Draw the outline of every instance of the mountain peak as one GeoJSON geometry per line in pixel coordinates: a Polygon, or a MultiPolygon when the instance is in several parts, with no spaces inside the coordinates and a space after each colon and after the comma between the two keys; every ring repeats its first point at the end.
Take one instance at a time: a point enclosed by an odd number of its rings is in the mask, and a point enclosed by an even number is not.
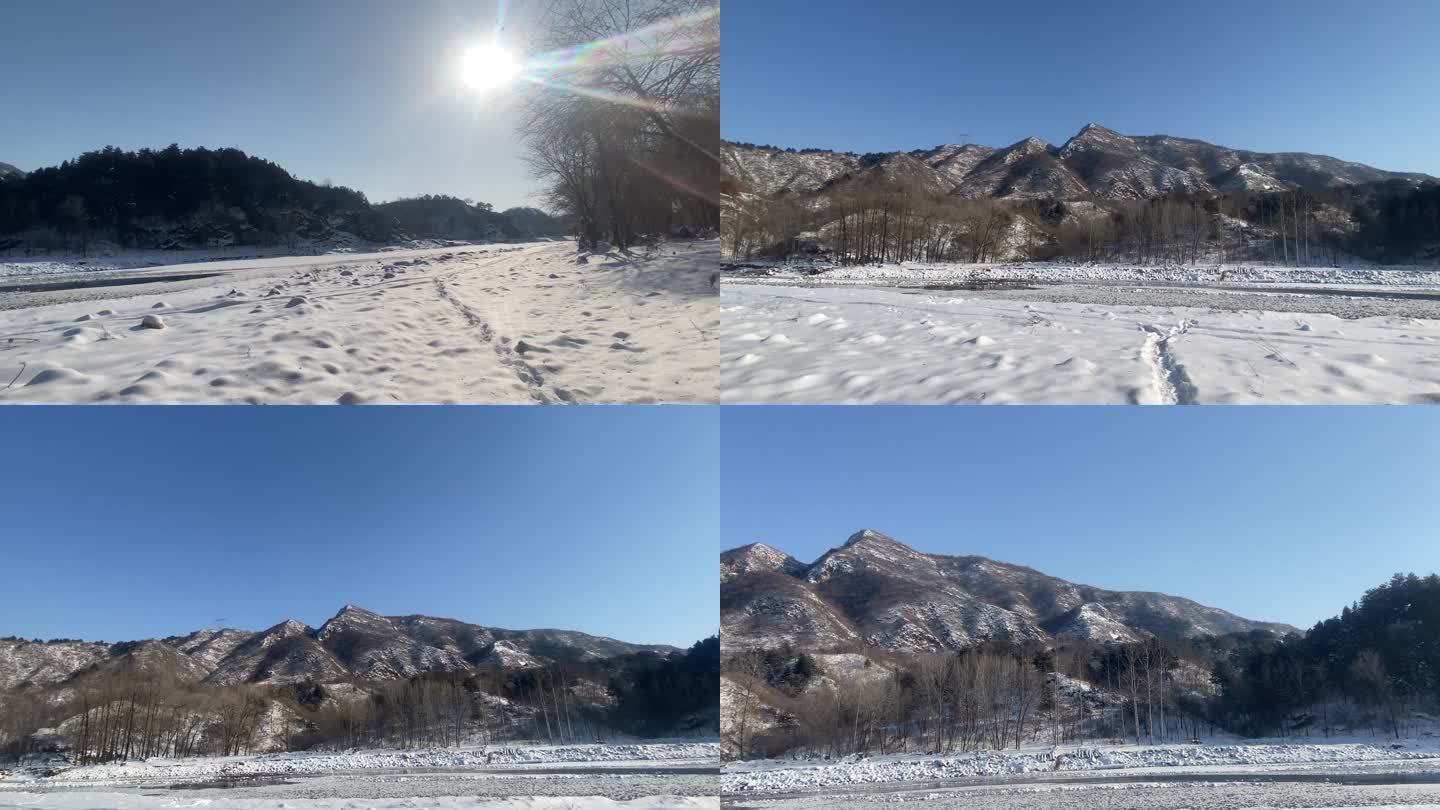
{"type": "Polygon", "coordinates": [[[386,619],[372,612],[351,604],[347,604],[330,619],[325,622],[319,629],[317,636],[323,640],[345,630],[374,629],[386,628],[391,623],[386,619]]]}
{"type": "Polygon", "coordinates": [[[771,570],[793,575],[800,573],[805,567],[789,555],[766,544],[756,542],[721,553],[721,580],[745,573],[761,570],[771,570]]]}
{"type": "Polygon", "coordinates": [[[1137,148],[1129,138],[1115,131],[1091,122],[1063,144],[1058,153],[1063,160],[1074,156],[1077,152],[1094,148],[1133,155],[1139,155],[1137,148]]]}
{"type": "Polygon", "coordinates": [[[274,626],[263,632],[267,635],[271,635],[286,636],[307,634],[310,629],[305,623],[293,619],[289,619],[274,626]]]}
{"type": "Polygon", "coordinates": [[[861,544],[881,544],[908,548],[901,542],[883,533],[870,529],[863,529],[848,537],[843,547],[851,547],[861,544]]]}

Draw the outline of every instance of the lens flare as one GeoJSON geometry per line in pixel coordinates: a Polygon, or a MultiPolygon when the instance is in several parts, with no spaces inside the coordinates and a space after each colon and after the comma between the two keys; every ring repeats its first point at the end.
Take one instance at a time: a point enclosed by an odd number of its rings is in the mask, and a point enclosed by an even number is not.
{"type": "Polygon", "coordinates": [[[470,48],[465,52],[462,67],[462,78],[469,87],[478,90],[491,90],[511,82],[521,73],[521,66],[508,51],[496,43],[487,43],[470,48]]]}

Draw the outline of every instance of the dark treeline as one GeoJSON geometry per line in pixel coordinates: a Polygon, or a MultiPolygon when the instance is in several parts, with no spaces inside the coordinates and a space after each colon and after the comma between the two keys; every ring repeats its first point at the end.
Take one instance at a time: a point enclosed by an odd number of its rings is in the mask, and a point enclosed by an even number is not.
{"type": "Polygon", "coordinates": [[[671,656],[649,653],[589,661],[553,663],[537,667],[482,667],[472,672],[433,672],[405,679],[356,683],[217,686],[186,681],[138,667],[94,665],[62,684],[0,692],[0,759],[18,759],[37,754],[63,753],[79,764],[160,756],[238,755],[265,750],[332,750],[379,747],[441,747],[526,739],[560,742],[594,742],[620,733],[643,737],[717,732],[715,700],[719,684],[719,642],[714,636],[671,656]]]}
{"type": "Polygon", "coordinates": [[[1250,737],[1318,738],[1343,733],[1400,737],[1414,731],[1416,719],[1440,705],[1440,576],[1399,575],[1306,633],[1280,638],[1265,632],[1187,639],[1148,638],[1126,643],[1065,639],[1053,643],[989,641],[964,650],[916,654],[864,649],[837,656],[780,648],[735,652],[725,658],[728,698],[722,738],[726,757],[751,758],[797,753],[819,756],[908,752],[944,753],[1017,747],[1030,740],[1061,746],[1087,741],[1182,742],[1222,730],[1250,737]]]}
{"type": "Polygon", "coordinates": [[[988,198],[966,199],[924,191],[890,179],[872,175],[811,198],[786,192],[770,198],[741,194],[733,181],[728,182],[722,241],[729,256],[741,260],[758,257],[785,259],[804,253],[826,254],[841,264],[901,262],[986,262],[1004,259],[1102,261],[1158,265],[1210,261],[1262,261],[1280,264],[1326,266],[1338,264],[1347,254],[1389,263],[1435,259],[1440,240],[1440,185],[1415,187],[1395,182],[1319,191],[1232,192],[1215,195],[1172,195],[1146,200],[1003,201],[988,198]]]}
{"type": "Polygon", "coordinates": [[[640,654],[614,659],[615,669],[610,673],[609,690],[616,700],[610,719],[615,728],[640,736],[663,735],[677,729],[684,732],[715,731],[718,720],[716,699],[719,691],[720,647],[718,635],[696,643],[682,655],[661,657],[650,654],[640,654]]]}
{"type": "Polygon", "coordinates": [[[85,247],[93,240],[104,239],[126,247],[166,248],[215,246],[220,244],[269,245],[292,243],[298,239],[323,237],[335,226],[367,239],[382,241],[391,237],[390,223],[371,207],[361,191],[298,180],[276,164],[233,149],[182,149],[174,144],[164,149],[133,152],[108,147],[21,177],[0,181],[0,234],[27,234],[26,243],[39,247],[85,247]]]}
{"type": "Polygon", "coordinates": [[[1440,258],[1436,244],[1440,237],[1440,186],[1434,185],[1416,189],[1400,183],[1388,183],[1377,187],[1365,205],[1355,208],[1360,227],[1356,240],[1360,254],[1378,261],[1403,262],[1416,255],[1429,251],[1428,258],[1440,258]]]}
{"type": "Polygon", "coordinates": [[[1214,674],[1221,695],[1213,708],[1217,722],[1246,734],[1332,734],[1337,726],[1403,736],[1413,712],[1432,708],[1440,697],[1440,576],[1396,575],[1389,583],[1368,591],[1358,603],[1344,609],[1340,615],[1319,623],[1307,633],[1280,639],[1253,639],[1220,661],[1214,674]]]}
{"type": "MultiPolygon", "coordinates": [[[[758,144],[747,142],[727,141],[731,145],[743,148],[756,149],[762,149],[793,154],[814,154],[821,153],[853,156],[857,153],[851,152],[820,148],[805,148],[781,147],[768,144],[758,144]]],[[[913,154],[926,151],[924,150],[916,150],[913,154]]]]}
{"type": "Polygon", "coordinates": [[[566,236],[566,228],[562,222],[535,208],[513,208],[503,212],[495,212],[490,204],[443,195],[424,195],[374,205],[375,210],[392,222],[397,231],[414,238],[473,240],[550,237],[566,236]]]}
{"type": "Polygon", "coordinates": [[[565,225],[535,208],[519,208],[497,214],[489,205],[445,196],[426,196],[373,205],[357,190],[297,179],[276,164],[234,149],[182,149],[174,144],[162,150],[125,151],[110,146],[49,168],[0,181],[0,250],[86,249],[99,239],[125,247],[169,249],[239,245],[296,247],[301,240],[330,238],[339,230],[376,243],[405,238],[492,239],[565,235],[565,225]]]}

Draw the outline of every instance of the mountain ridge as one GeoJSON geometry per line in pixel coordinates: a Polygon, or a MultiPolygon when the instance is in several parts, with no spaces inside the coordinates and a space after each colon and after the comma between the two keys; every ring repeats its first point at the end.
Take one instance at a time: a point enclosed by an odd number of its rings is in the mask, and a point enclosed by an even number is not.
{"type": "MultiPolygon", "coordinates": [[[[928,169],[919,181],[922,186],[945,188],[941,193],[962,198],[1053,199],[1146,199],[1173,192],[1206,193],[1228,190],[1279,190],[1296,187],[1320,189],[1391,180],[1421,184],[1440,180],[1424,173],[1392,171],[1312,152],[1263,152],[1222,146],[1195,139],[1164,134],[1128,136],[1091,122],[1058,147],[1033,136],[999,148],[972,144],[943,144],[934,148],[865,154],[819,149],[785,149],[723,140],[721,157],[727,172],[754,192],[767,196],[785,192],[809,194],[836,190],[865,177],[889,176],[883,165],[897,156],[907,156],[928,169]]],[[[916,182],[916,178],[897,177],[902,182],[916,182]]]]}
{"type": "Polygon", "coordinates": [[[431,672],[460,672],[484,666],[541,666],[550,661],[592,660],[643,652],[665,655],[681,651],[671,645],[630,643],[608,637],[552,628],[513,630],[429,616],[414,615],[389,617],[347,604],[317,628],[291,618],[256,632],[233,628],[201,629],[188,634],[108,643],[66,639],[36,641],[14,638],[0,639],[0,690],[24,684],[54,684],[76,678],[96,668],[134,668],[141,671],[162,671],[180,680],[222,685],[291,683],[300,681],[391,680],[431,672]]]}
{"type": "Polygon", "coordinates": [[[975,555],[948,555],[923,553],[881,532],[866,529],[855,533],[808,564],[760,542],[721,552],[721,610],[723,643],[731,649],[791,644],[799,648],[832,649],[856,645],[905,650],[959,649],[993,639],[1048,641],[1062,637],[1129,642],[1145,636],[1184,637],[1256,631],[1284,634],[1297,629],[1282,623],[1252,620],[1184,598],[1155,591],[1121,591],[1070,582],[1027,567],[975,555]]]}

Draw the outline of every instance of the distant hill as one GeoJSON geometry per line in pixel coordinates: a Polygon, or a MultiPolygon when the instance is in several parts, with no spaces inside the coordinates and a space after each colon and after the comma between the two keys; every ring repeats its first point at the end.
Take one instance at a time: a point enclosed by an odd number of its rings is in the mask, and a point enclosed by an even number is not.
{"type": "Polygon", "coordinates": [[[21,245],[39,248],[81,247],[100,238],[125,247],[170,249],[238,245],[292,245],[348,237],[382,244],[409,238],[492,240],[564,234],[564,224],[526,208],[519,226],[506,214],[491,211],[489,206],[443,196],[428,196],[372,205],[360,191],[298,179],[278,165],[236,149],[185,149],[172,145],[164,149],[133,152],[109,147],[27,174],[0,163],[0,233],[21,245]]]}

